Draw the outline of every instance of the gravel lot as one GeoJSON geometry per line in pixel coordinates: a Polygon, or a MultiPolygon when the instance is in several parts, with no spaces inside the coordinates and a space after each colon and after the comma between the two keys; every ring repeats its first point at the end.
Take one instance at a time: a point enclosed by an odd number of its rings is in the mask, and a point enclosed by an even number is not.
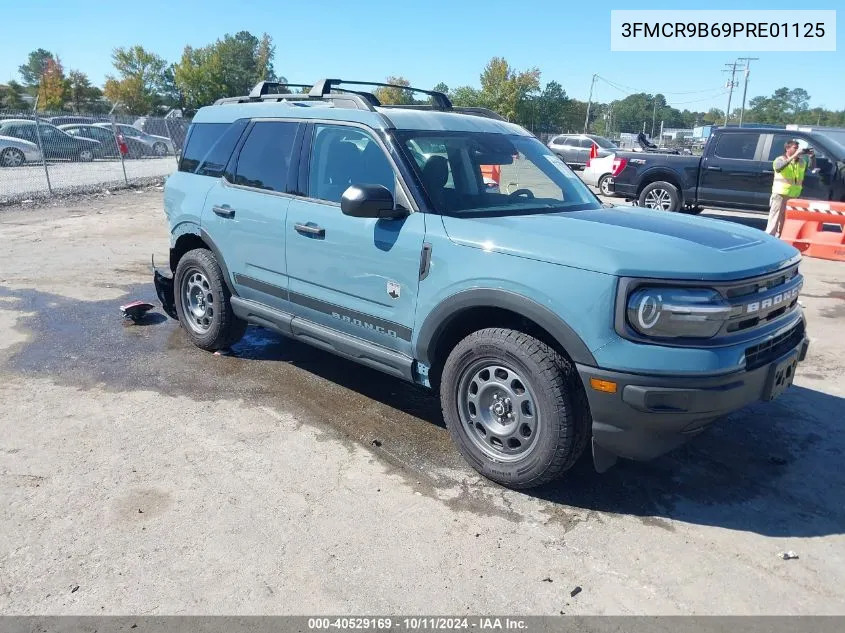
{"type": "MultiPolygon", "coordinates": [[[[48,163],[50,182],[54,192],[94,189],[115,184],[121,185],[125,183],[123,169],[119,160],[103,161],[98,160],[90,163],[66,162],[56,162],[48,163]]],[[[48,191],[47,180],[43,165],[33,164],[15,168],[0,168],[0,204],[6,199],[18,201],[27,196],[46,195],[48,191]]],[[[155,178],[168,175],[176,170],[176,159],[172,156],[167,157],[132,160],[125,160],[126,178],[131,180],[155,178]]]]}
{"type": "MultiPolygon", "coordinates": [[[[435,399],[419,389],[252,327],[232,356],[213,356],[190,345],[176,323],[158,313],[148,326],[123,325],[117,306],[130,299],[155,299],[147,262],[166,260],[168,242],[161,192],[144,190],[0,211],[3,260],[0,282],[0,496],[0,613],[9,614],[413,613],[418,614],[845,614],[845,436],[843,428],[845,283],[843,264],[809,259],[803,264],[811,349],[792,389],[775,403],[757,404],[728,418],[686,447],[648,464],[623,462],[601,476],[586,461],[556,485],[527,494],[508,491],[479,478],[452,448],[435,399]],[[798,552],[798,560],[779,559],[783,550],[798,552]]],[[[710,214],[758,224],[760,215],[710,214]]]]}

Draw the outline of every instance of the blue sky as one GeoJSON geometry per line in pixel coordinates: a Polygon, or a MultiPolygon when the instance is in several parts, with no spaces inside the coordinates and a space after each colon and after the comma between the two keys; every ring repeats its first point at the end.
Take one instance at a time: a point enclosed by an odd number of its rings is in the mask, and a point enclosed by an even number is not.
{"type": "MultiPolygon", "coordinates": [[[[535,66],[542,71],[541,83],[557,79],[570,96],[586,100],[593,72],[630,91],[663,92],[672,106],[699,110],[726,105],[724,65],[743,53],[626,53],[610,51],[610,9],[837,9],[842,0],[818,0],[813,3],[775,0],[712,0],[696,3],[646,1],[611,4],[568,0],[415,0],[298,0],[146,0],[124,3],[71,0],[4,0],[0,9],[0,83],[17,77],[17,69],[30,51],[41,46],[60,55],[65,68],[81,69],[98,85],[111,70],[110,54],[113,47],[140,44],[171,61],[178,60],[185,45],[202,46],[227,33],[245,29],[254,33],[270,32],[276,44],[276,70],[294,82],[308,83],[325,76],[381,81],[388,75],[404,75],[414,85],[429,88],[441,80],[451,87],[477,83],[481,70],[492,56],[504,56],[517,70],[535,66]]],[[[752,64],[749,97],[769,93],[782,86],[801,87],[810,92],[812,105],[845,110],[845,50],[842,29],[837,30],[837,52],[811,53],[755,53],[747,56],[762,58],[752,64]]],[[[625,92],[598,81],[594,95],[600,102],[625,97],[625,92]]]]}

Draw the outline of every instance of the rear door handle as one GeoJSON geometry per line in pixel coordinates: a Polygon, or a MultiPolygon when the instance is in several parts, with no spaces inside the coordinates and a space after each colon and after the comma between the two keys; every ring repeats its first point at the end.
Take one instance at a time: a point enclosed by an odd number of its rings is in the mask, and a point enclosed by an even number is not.
{"type": "Polygon", "coordinates": [[[707,166],[706,169],[710,171],[722,171],[722,168],[718,166],[707,166]]]}
{"type": "Polygon", "coordinates": [[[295,230],[301,234],[317,236],[318,237],[325,237],[325,229],[315,225],[311,225],[298,223],[294,225],[295,230]]]}
{"type": "Polygon", "coordinates": [[[213,212],[217,215],[223,218],[230,219],[234,218],[235,214],[235,210],[227,206],[213,206],[213,212]]]}

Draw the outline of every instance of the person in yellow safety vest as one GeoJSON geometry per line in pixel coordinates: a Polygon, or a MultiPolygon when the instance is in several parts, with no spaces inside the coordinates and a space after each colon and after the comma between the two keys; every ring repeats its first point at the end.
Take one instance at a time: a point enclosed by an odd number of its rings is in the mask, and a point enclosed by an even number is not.
{"type": "Polygon", "coordinates": [[[795,140],[790,140],[784,144],[784,155],[780,156],[773,161],[774,176],[767,227],[765,232],[779,238],[783,228],[785,217],[785,206],[788,199],[800,197],[806,170],[814,168],[815,161],[812,148],[799,149],[799,143],[795,140]]]}

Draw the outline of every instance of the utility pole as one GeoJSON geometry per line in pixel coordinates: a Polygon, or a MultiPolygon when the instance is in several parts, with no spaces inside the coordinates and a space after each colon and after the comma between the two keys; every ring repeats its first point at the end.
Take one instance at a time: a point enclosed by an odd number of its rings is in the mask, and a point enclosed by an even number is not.
{"type": "Polygon", "coordinates": [[[731,72],[731,79],[728,81],[729,93],[727,108],[725,115],[725,126],[727,126],[730,114],[730,108],[732,97],[733,88],[735,87],[735,73],[740,62],[736,61],[731,64],[725,64],[730,70],[723,70],[723,72],[731,72]]]}
{"type": "Polygon", "coordinates": [[[750,71],[750,61],[755,61],[760,59],[758,58],[749,58],[741,58],[737,61],[745,61],[744,78],[744,85],[741,109],[739,123],[739,127],[742,127],[745,106],[746,100],[747,89],[750,71]]]}
{"type": "Polygon", "coordinates": [[[588,101],[584,129],[584,134],[586,134],[588,130],[589,118],[591,106],[593,90],[597,78],[597,74],[593,74],[591,84],[588,101]]]}

